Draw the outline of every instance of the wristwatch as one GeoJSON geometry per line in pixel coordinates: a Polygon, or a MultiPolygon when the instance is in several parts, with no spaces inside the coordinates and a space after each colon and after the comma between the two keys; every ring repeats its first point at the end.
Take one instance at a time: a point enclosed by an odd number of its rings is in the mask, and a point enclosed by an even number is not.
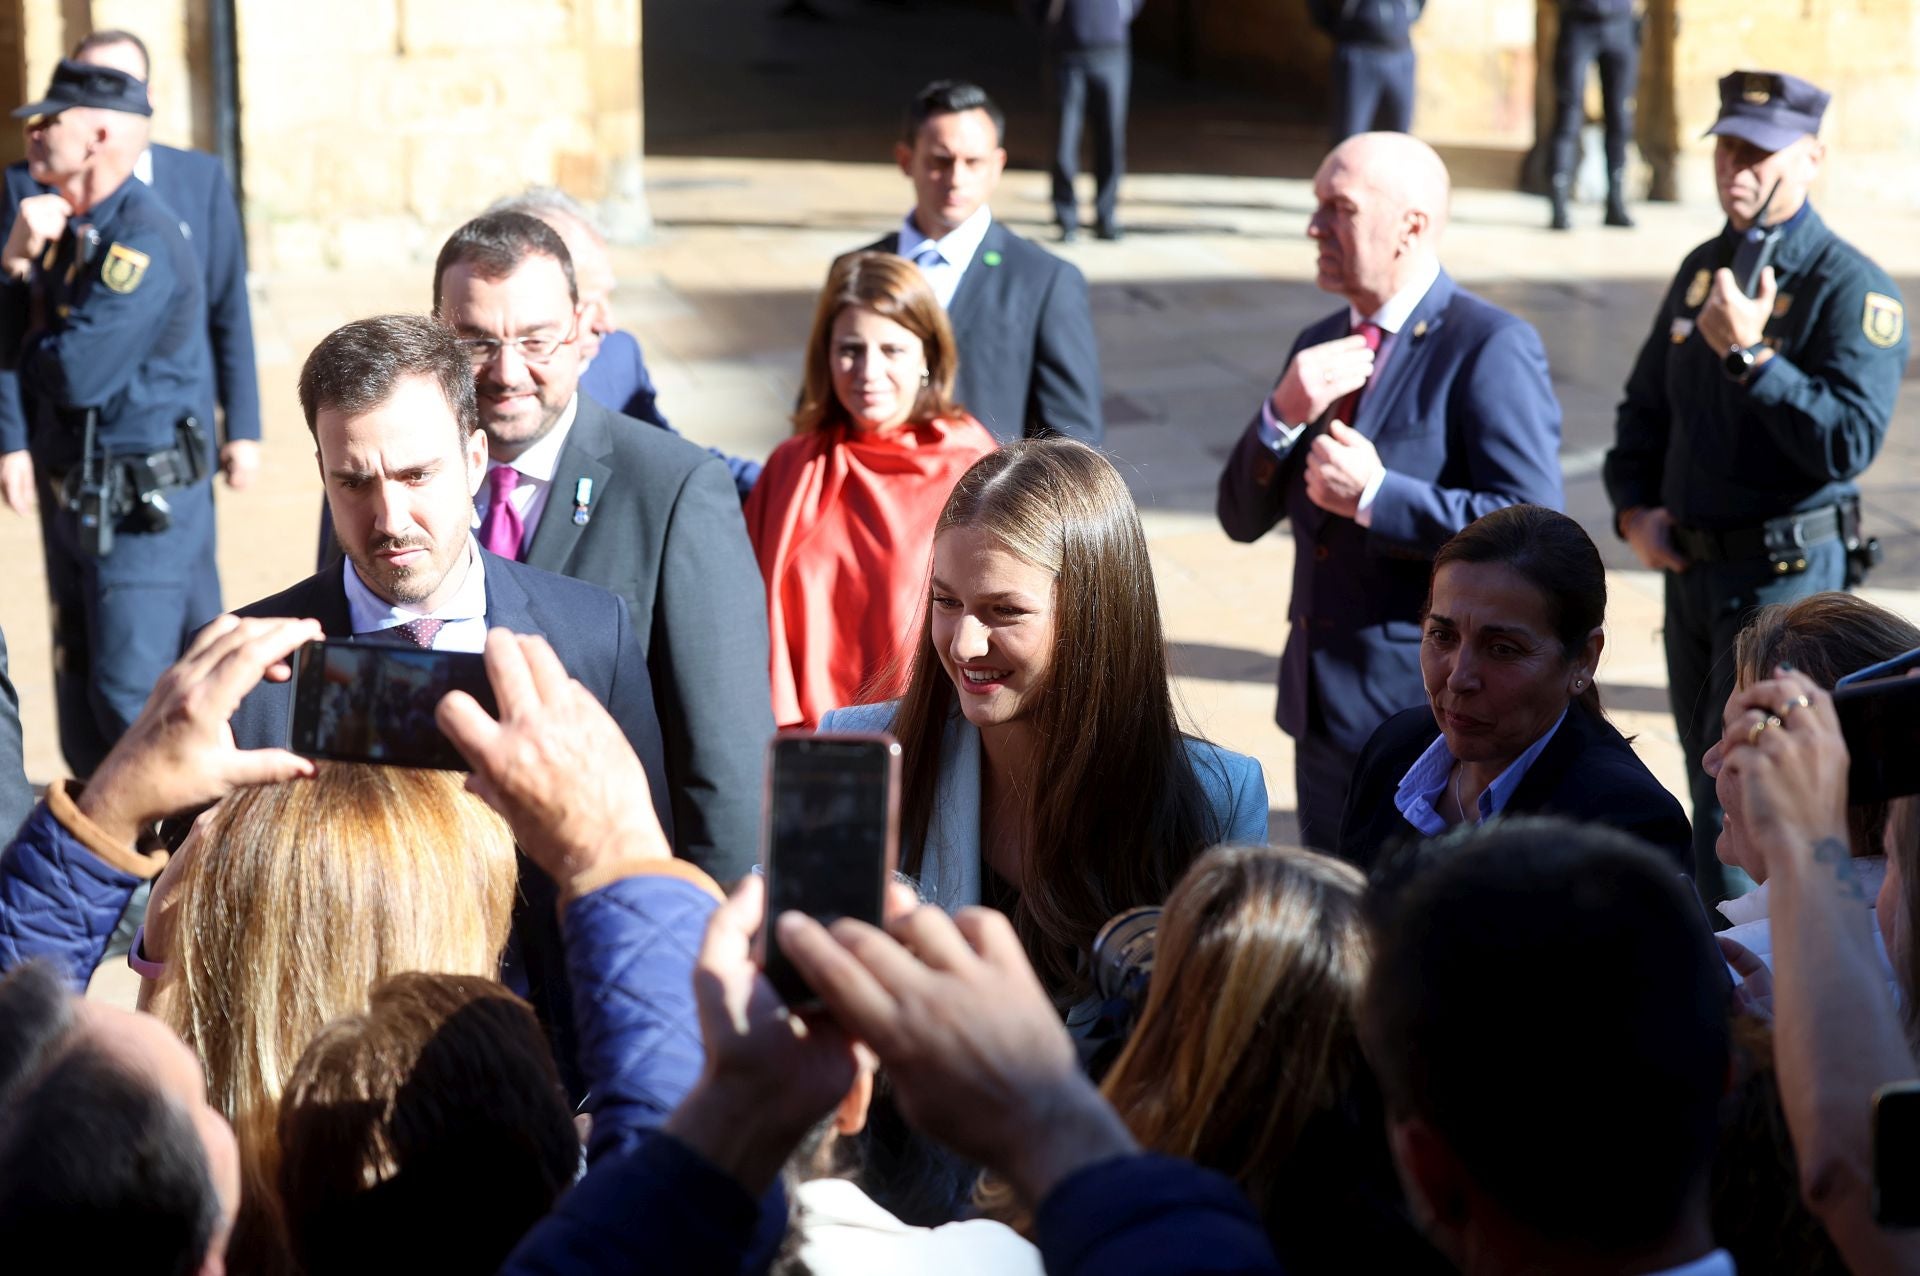
{"type": "Polygon", "coordinates": [[[1757,342],[1749,347],[1735,344],[1723,358],[1723,368],[1727,376],[1737,382],[1744,383],[1752,372],[1757,361],[1757,354],[1766,348],[1765,342],[1757,342]]]}

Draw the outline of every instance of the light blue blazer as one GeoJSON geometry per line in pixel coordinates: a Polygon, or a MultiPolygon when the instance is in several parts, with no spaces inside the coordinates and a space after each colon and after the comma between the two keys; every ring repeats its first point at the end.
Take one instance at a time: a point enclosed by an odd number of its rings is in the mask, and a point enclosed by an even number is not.
{"type": "MultiPolygon", "coordinates": [[[[982,767],[979,729],[955,712],[948,720],[942,742],[942,764],[921,862],[920,885],[924,896],[949,911],[982,901],[981,827],[982,767]]],[[[1192,763],[1226,843],[1265,844],[1268,832],[1268,803],[1263,773],[1257,760],[1190,737],[1184,739],[1192,763]]],[[[832,710],[821,719],[821,731],[879,732],[889,729],[898,702],[885,702],[832,710]]]]}

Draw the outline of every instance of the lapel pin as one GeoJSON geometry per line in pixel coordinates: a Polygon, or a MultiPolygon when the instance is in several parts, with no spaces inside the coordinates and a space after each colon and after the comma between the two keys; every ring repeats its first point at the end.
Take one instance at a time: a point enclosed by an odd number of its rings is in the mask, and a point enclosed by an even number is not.
{"type": "Polygon", "coordinates": [[[591,518],[589,507],[592,494],[592,479],[583,477],[577,481],[574,491],[574,507],[572,520],[575,525],[584,526],[588,524],[591,518]]]}
{"type": "Polygon", "coordinates": [[[1002,255],[996,250],[988,250],[982,256],[982,260],[984,264],[990,267],[998,266],[1002,260],[1002,255]]]}
{"type": "Polygon", "coordinates": [[[1416,324],[1412,330],[1412,338],[1417,341],[1423,338],[1426,334],[1428,330],[1428,321],[1422,320],[1416,324]]]}

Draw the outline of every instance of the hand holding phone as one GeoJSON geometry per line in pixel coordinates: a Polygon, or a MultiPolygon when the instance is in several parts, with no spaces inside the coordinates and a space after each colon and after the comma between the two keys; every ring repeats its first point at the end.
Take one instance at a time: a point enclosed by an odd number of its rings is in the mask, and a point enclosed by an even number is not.
{"type": "Polygon", "coordinates": [[[844,916],[882,926],[886,888],[897,859],[900,745],[885,733],[781,733],[769,744],[762,862],[768,881],[764,970],[770,982],[791,1009],[817,1006],[818,999],[782,952],[771,924],[786,911],[802,912],[825,924],[844,916]]]}
{"type": "Polygon", "coordinates": [[[301,756],[331,760],[454,770],[468,770],[466,761],[442,733],[434,716],[440,700],[452,690],[464,691],[491,714],[496,702],[480,655],[365,642],[321,641],[305,644],[296,654],[289,748],[301,756]]]}

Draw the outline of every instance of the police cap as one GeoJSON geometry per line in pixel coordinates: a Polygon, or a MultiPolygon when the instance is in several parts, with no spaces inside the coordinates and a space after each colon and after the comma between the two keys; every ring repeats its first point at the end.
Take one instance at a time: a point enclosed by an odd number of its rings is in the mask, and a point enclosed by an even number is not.
{"type": "Polygon", "coordinates": [[[13,117],[22,119],[55,115],[74,107],[90,107],[148,116],[153,114],[145,83],[126,73],[112,68],[62,60],[56,67],[46,96],[43,100],[25,105],[12,112],[13,117]]]}
{"type": "Polygon", "coordinates": [[[1802,137],[1817,133],[1824,112],[1830,100],[1830,94],[1809,82],[1780,72],[1742,70],[1726,75],[1719,80],[1720,114],[1704,136],[1723,135],[1742,139],[1767,152],[1779,151],[1802,137]]]}

